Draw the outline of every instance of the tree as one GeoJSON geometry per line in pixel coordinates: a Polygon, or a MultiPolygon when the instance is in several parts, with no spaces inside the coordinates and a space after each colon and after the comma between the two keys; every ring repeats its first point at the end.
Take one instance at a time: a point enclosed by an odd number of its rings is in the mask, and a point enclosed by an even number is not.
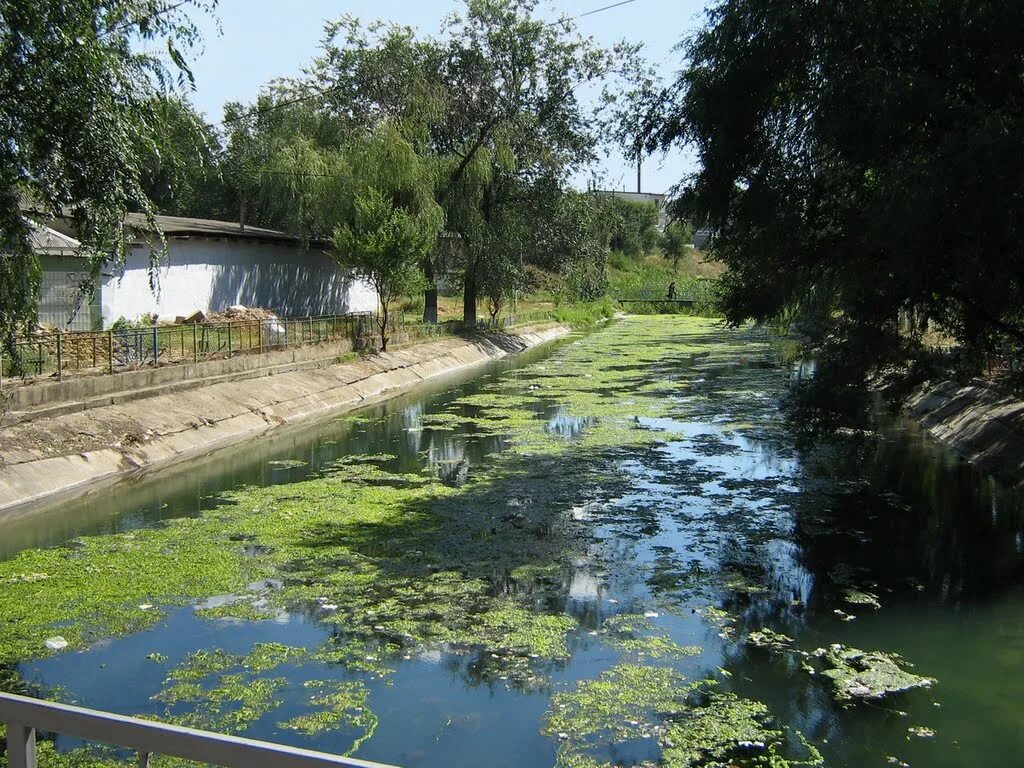
{"type": "Polygon", "coordinates": [[[162,214],[219,219],[233,218],[236,214],[221,172],[221,145],[219,133],[200,116],[188,101],[174,96],[157,98],[153,105],[154,122],[150,134],[138,138],[143,142],[139,150],[140,184],[147,199],[152,203],[154,211],[162,214]]]}
{"type": "Polygon", "coordinates": [[[1024,341],[1024,156],[1024,63],[1018,41],[1024,37],[1024,6],[1014,0],[969,4],[948,0],[835,2],[754,0],[724,0],[710,9],[705,27],[686,45],[687,67],[655,104],[651,146],[686,142],[696,149],[701,169],[685,186],[678,213],[712,230],[716,256],[727,264],[722,305],[730,321],[774,321],[798,330],[823,363],[802,400],[842,413],[820,414],[810,422],[814,433],[863,412],[866,380],[920,354],[919,339],[899,330],[898,315],[907,310],[926,312],[978,357],[1003,338],[1024,341]]]}
{"type": "Polygon", "coordinates": [[[476,306],[482,263],[481,239],[496,220],[495,211],[516,201],[507,194],[518,186],[511,179],[528,183],[539,178],[563,179],[568,173],[592,159],[598,141],[575,95],[581,84],[606,79],[636,49],[626,46],[603,50],[576,33],[569,21],[552,24],[533,18],[537,0],[467,0],[465,16],[452,15],[444,30],[449,39],[442,77],[448,95],[448,112],[437,122],[431,135],[442,155],[459,158],[441,184],[440,199],[450,218],[449,228],[468,242],[463,270],[464,324],[476,323],[476,306]],[[467,177],[479,159],[491,165],[491,173],[467,177]],[[457,206],[461,215],[469,212],[470,196],[478,194],[474,216],[452,216],[452,208],[457,206]],[[466,224],[474,217],[478,219],[471,227],[466,224]],[[459,193],[460,186],[468,188],[468,193],[459,193]]]}
{"type": "Polygon", "coordinates": [[[387,351],[390,308],[394,300],[408,292],[414,283],[421,262],[434,249],[443,221],[442,212],[433,199],[432,179],[428,165],[390,124],[384,124],[368,137],[350,148],[351,178],[351,212],[348,218],[338,223],[334,230],[334,243],[339,259],[371,282],[378,294],[380,305],[378,317],[382,351],[387,351]]]}
{"type": "Polygon", "coordinates": [[[657,245],[661,234],[658,228],[659,214],[657,207],[653,203],[633,202],[608,195],[612,217],[612,230],[609,244],[611,249],[632,257],[637,257],[649,252],[657,245]]]}
{"type": "MultiPolygon", "coordinates": [[[[385,119],[395,125],[420,155],[436,157],[438,170],[436,198],[446,212],[446,230],[462,240],[460,273],[463,280],[465,321],[474,325],[488,229],[498,225],[497,211],[518,202],[522,188],[545,178],[561,182],[593,158],[599,136],[575,96],[580,85],[605,79],[636,51],[627,45],[604,50],[576,33],[569,20],[552,24],[533,18],[537,0],[466,0],[465,12],[449,16],[438,38],[417,38],[409,28],[379,24],[363,28],[350,17],[327,27],[322,55],[314,61],[309,80],[291,84],[298,94],[328,82],[325,109],[342,121],[367,127],[385,119]]],[[[436,292],[428,289],[424,308],[425,319],[436,319],[436,292]]],[[[436,260],[427,257],[421,266],[431,285],[436,260]]]]}
{"type": "Polygon", "coordinates": [[[0,0],[0,254],[0,332],[9,347],[18,332],[24,332],[34,319],[40,274],[38,261],[31,247],[30,225],[21,212],[27,202],[43,216],[70,215],[84,244],[105,257],[124,255],[123,230],[125,214],[132,206],[148,212],[152,209],[141,183],[141,148],[155,121],[153,95],[173,84],[185,85],[192,79],[183,55],[200,37],[188,17],[189,10],[210,11],[217,0],[39,0],[35,2],[0,0]],[[140,51],[142,44],[165,43],[168,59],[140,51]]]}
{"type": "Polygon", "coordinates": [[[432,247],[436,233],[415,216],[397,206],[380,190],[372,188],[355,196],[355,213],[352,223],[337,227],[334,240],[337,251],[344,263],[350,265],[373,285],[379,297],[380,311],[377,316],[381,340],[381,351],[387,351],[390,308],[394,300],[407,292],[413,284],[419,261],[432,247]]]}
{"type": "Polygon", "coordinates": [[[673,267],[678,268],[679,261],[690,252],[693,239],[693,227],[687,223],[680,221],[672,221],[667,226],[661,238],[661,248],[665,257],[672,260],[673,267]]]}

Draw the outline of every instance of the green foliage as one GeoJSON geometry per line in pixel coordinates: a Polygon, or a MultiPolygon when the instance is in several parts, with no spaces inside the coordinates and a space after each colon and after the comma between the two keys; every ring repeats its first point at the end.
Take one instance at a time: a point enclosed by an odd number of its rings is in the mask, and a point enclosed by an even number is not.
{"type": "MultiPolygon", "coordinates": [[[[341,190],[342,200],[351,199],[352,211],[337,222],[334,232],[334,244],[340,259],[366,278],[375,287],[381,307],[378,319],[383,351],[387,349],[389,309],[393,301],[409,291],[417,277],[419,264],[432,252],[442,225],[442,211],[433,200],[430,168],[393,126],[384,123],[371,135],[354,146],[351,152],[352,184],[350,190],[341,190]]],[[[318,198],[320,205],[338,206],[333,194],[328,201],[318,198]]],[[[335,208],[330,215],[339,215],[345,208],[335,208]]]]}
{"type": "Polygon", "coordinates": [[[723,305],[729,320],[777,321],[801,333],[807,348],[822,351],[819,375],[807,382],[802,404],[820,412],[809,433],[863,417],[868,399],[862,395],[869,377],[921,354],[918,331],[899,333],[897,315],[907,311],[937,320],[977,360],[1005,340],[1024,341],[1024,226],[1015,212],[1024,196],[1024,155],[1019,151],[1024,128],[1024,64],[1017,44],[1024,32],[1024,5],[1011,0],[968,6],[949,0],[895,5],[878,0],[853,4],[732,0],[712,6],[703,29],[686,44],[687,68],[655,104],[653,144],[684,142],[696,148],[700,168],[681,196],[680,213],[714,231],[716,256],[728,265],[723,305]]]}
{"type": "Polygon", "coordinates": [[[141,176],[140,183],[155,212],[169,215],[231,220],[237,215],[222,177],[221,138],[216,129],[202,118],[187,100],[171,96],[156,99],[152,106],[154,117],[152,132],[139,138],[143,142],[139,150],[141,176]]]}
{"type": "Polygon", "coordinates": [[[678,299],[693,299],[696,303],[692,307],[670,304],[629,303],[628,310],[633,313],[687,313],[710,317],[719,317],[718,301],[720,281],[696,277],[660,258],[647,258],[636,260],[609,260],[608,279],[608,293],[615,298],[658,300],[666,298],[669,285],[675,281],[678,299]],[[618,267],[619,262],[625,265],[625,270],[618,267]]]}
{"type": "Polygon", "coordinates": [[[663,255],[672,261],[674,267],[678,267],[679,261],[691,251],[694,231],[690,224],[680,221],[673,221],[666,228],[660,239],[660,245],[663,255]]]}
{"type": "MultiPolygon", "coordinates": [[[[465,322],[476,323],[476,298],[482,294],[498,309],[517,288],[524,261],[549,234],[544,231],[551,217],[538,218],[536,213],[550,209],[538,201],[559,196],[570,174],[595,156],[598,134],[585,119],[574,92],[581,84],[605,80],[634,51],[629,45],[604,50],[576,32],[571,21],[553,25],[534,17],[537,0],[466,0],[464,12],[446,18],[442,36],[418,38],[409,28],[377,23],[364,28],[350,16],[328,26],[322,52],[311,69],[311,81],[339,83],[329,99],[330,114],[341,114],[350,128],[368,130],[381,120],[393,123],[420,155],[437,161],[436,198],[445,211],[446,228],[456,242],[422,263],[429,281],[442,270],[463,278],[465,322]]],[[[596,295],[593,286],[601,283],[591,274],[580,280],[589,299],[596,295]]]]}
{"type": "Polygon", "coordinates": [[[182,54],[199,40],[199,32],[186,15],[193,9],[210,10],[216,0],[159,0],[143,3],[132,0],[87,0],[24,2],[0,1],[0,193],[0,332],[7,345],[34,320],[40,270],[30,242],[30,224],[22,215],[22,204],[29,203],[43,218],[65,213],[75,222],[79,239],[100,255],[92,270],[97,275],[103,259],[124,255],[124,215],[133,205],[148,213],[152,208],[142,184],[142,149],[159,119],[152,96],[173,84],[175,72],[180,85],[192,79],[182,54]],[[144,51],[155,44],[165,46],[169,60],[144,51]]]}
{"type": "Polygon", "coordinates": [[[659,213],[655,204],[627,201],[611,196],[608,202],[611,218],[609,244],[612,250],[621,252],[631,257],[635,257],[647,254],[659,243],[661,233],[658,228],[659,213]]]}

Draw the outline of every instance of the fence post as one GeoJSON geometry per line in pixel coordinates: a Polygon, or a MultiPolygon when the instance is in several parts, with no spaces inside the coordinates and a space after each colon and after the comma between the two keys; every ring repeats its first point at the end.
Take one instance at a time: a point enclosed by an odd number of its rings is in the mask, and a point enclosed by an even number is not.
{"type": "Polygon", "coordinates": [[[37,768],[36,753],[36,732],[34,728],[13,722],[8,722],[6,726],[7,756],[9,768],[37,768]]]}
{"type": "Polygon", "coordinates": [[[259,349],[261,355],[264,349],[264,333],[263,329],[264,321],[262,319],[258,321],[258,337],[259,349]]]}
{"type": "Polygon", "coordinates": [[[158,362],[158,342],[157,327],[155,324],[153,327],[153,360],[155,366],[158,362]]]}
{"type": "Polygon", "coordinates": [[[109,374],[113,374],[114,370],[114,352],[113,331],[109,329],[107,333],[108,337],[108,370],[109,374]]]}
{"type": "Polygon", "coordinates": [[[227,324],[228,339],[227,341],[228,357],[231,358],[232,356],[232,326],[230,320],[227,324]]]}
{"type": "Polygon", "coordinates": [[[197,324],[193,323],[192,328],[192,332],[193,362],[196,363],[198,362],[198,349],[197,328],[197,324]]]}
{"type": "Polygon", "coordinates": [[[308,318],[309,322],[309,341],[311,345],[313,342],[313,319],[311,316],[308,318]]]}
{"type": "Polygon", "coordinates": [[[62,380],[63,356],[63,336],[61,330],[57,329],[56,347],[57,367],[57,375],[58,381],[62,380]]]}

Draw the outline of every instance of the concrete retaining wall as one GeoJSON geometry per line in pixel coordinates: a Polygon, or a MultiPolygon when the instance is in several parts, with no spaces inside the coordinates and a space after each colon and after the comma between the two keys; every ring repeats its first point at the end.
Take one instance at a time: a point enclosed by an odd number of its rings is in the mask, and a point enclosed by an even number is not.
{"type": "Polygon", "coordinates": [[[167,386],[178,387],[190,382],[202,385],[211,378],[235,374],[256,372],[298,364],[329,365],[336,361],[339,356],[352,350],[351,341],[340,341],[271,351],[255,354],[241,354],[229,358],[145,368],[108,375],[85,376],[10,388],[4,391],[6,412],[0,415],[0,425],[8,425],[36,415],[25,412],[53,406],[79,404],[77,409],[82,410],[98,398],[105,398],[108,405],[118,401],[118,395],[167,386]]]}
{"type": "Polygon", "coordinates": [[[224,381],[35,419],[5,427],[0,433],[0,518],[35,503],[81,492],[97,484],[200,455],[289,423],[329,413],[346,411],[409,389],[418,383],[506,356],[567,335],[568,327],[549,324],[518,329],[514,332],[481,334],[472,338],[447,338],[352,362],[296,370],[239,381],[224,381]]]}
{"type": "Polygon", "coordinates": [[[1015,483],[1024,482],[1024,401],[1006,394],[987,382],[976,380],[966,385],[951,380],[923,388],[913,395],[906,405],[909,415],[919,421],[931,435],[982,469],[1015,483]]]}

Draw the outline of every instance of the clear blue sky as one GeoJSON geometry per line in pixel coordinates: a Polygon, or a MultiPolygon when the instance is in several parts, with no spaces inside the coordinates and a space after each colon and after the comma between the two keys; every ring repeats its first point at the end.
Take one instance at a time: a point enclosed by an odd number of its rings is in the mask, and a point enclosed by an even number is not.
{"type": "MultiPolygon", "coordinates": [[[[213,19],[197,19],[206,32],[204,48],[192,58],[197,90],[190,97],[212,122],[221,119],[223,103],[234,100],[250,103],[266,83],[274,78],[297,75],[316,53],[324,21],[350,13],[365,21],[379,18],[413,26],[424,34],[436,34],[442,18],[463,4],[455,0],[220,0],[216,15],[223,33],[219,34],[213,19]]],[[[644,42],[646,58],[657,64],[667,77],[679,68],[679,56],[671,50],[681,37],[695,29],[701,19],[706,0],[636,0],[630,4],[578,19],[579,30],[605,46],[622,39],[644,42]]],[[[652,158],[644,167],[643,191],[666,191],[691,169],[691,162],[679,152],[662,159],[652,158]]],[[[551,0],[541,8],[542,15],[554,19],[564,16],[573,16],[610,4],[616,0],[551,0]]],[[[609,157],[602,170],[609,187],[635,189],[635,170],[626,166],[621,157],[609,157]]]]}

